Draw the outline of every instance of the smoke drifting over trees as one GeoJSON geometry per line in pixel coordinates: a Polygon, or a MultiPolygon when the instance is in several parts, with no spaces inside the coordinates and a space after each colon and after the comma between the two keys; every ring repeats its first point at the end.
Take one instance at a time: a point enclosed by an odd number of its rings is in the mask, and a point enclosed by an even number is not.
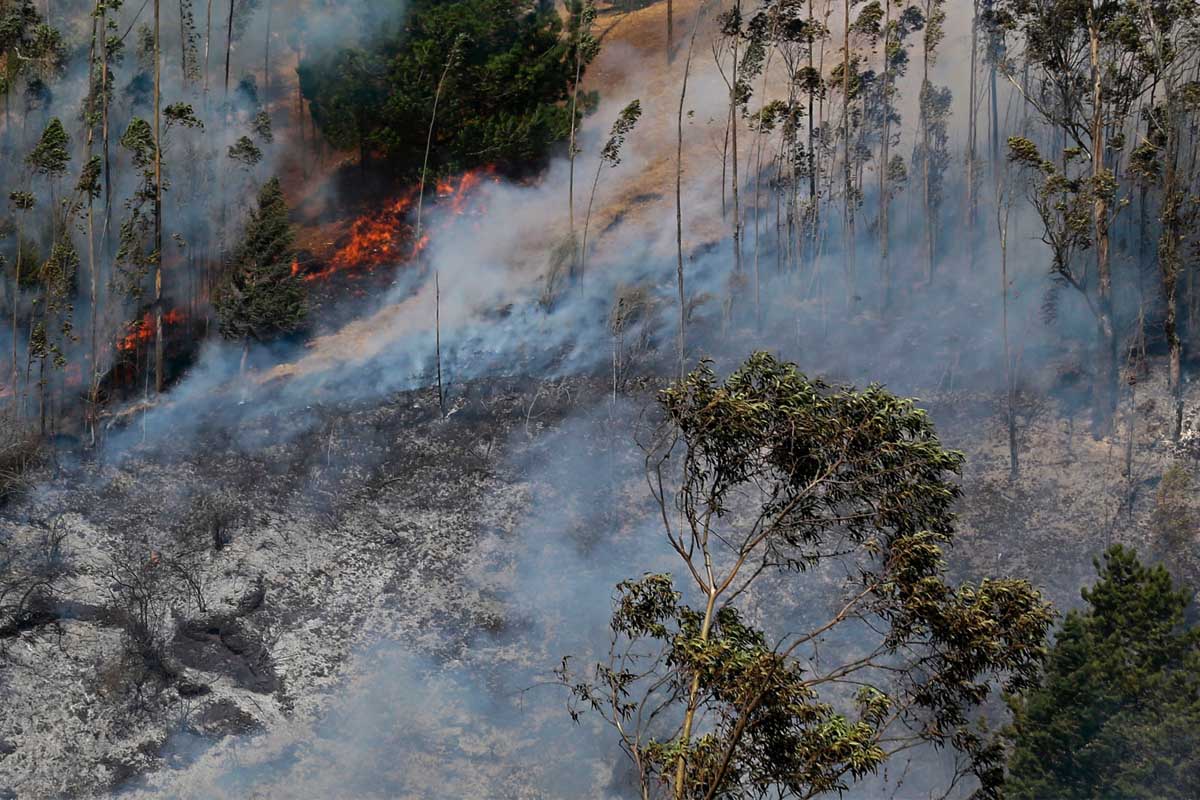
{"type": "MultiPolygon", "coordinates": [[[[997,796],[1013,741],[1018,790],[1030,794],[1040,725],[1060,703],[1074,641],[1104,670],[1121,652],[1091,632],[1104,609],[1069,618],[1040,685],[1047,599],[1070,606],[1101,550],[1111,553],[1090,604],[1135,572],[1138,592],[1166,597],[1173,661],[1145,682],[1164,716],[1185,721],[1192,707],[1168,708],[1164,685],[1197,691],[1181,674],[1196,646],[1165,580],[1106,546],[1122,538],[1190,582],[1199,576],[1189,495],[1199,415],[1189,381],[1198,326],[1200,13],[1190,0],[713,0],[521,2],[517,0],[0,0],[0,177],[7,200],[0,229],[0,666],[26,644],[30,679],[0,677],[0,699],[103,742],[38,763],[31,725],[0,722],[0,788],[27,795],[318,796],[699,797],[847,789],[864,797],[997,796]],[[785,518],[788,531],[731,550],[753,579],[715,591],[711,518],[724,536],[785,518]],[[894,450],[926,445],[937,478],[888,484],[894,450]],[[740,505],[664,491],[683,475],[696,488],[728,468],[740,505]],[[645,461],[663,416],[682,430],[684,463],[645,461]],[[631,736],[627,688],[648,686],[665,710],[631,736]],[[785,637],[814,629],[857,597],[849,623],[795,655],[785,637]],[[610,633],[623,645],[656,645],[642,674],[606,650],[610,633]],[[966,466],[934,436],[945,420],[969,454],[966,466]],[[853,698],[839,682],[862,669],[874,690],[853,698]],[[1028,692],[1006,710],[989,689],[1005,683],[1028,692]],[[811,424],[803,441],[772,451],[797,419],[811,424]],[[718,430],[688,428],[715,407],[728,412],[718,430]],[[605,712],[617,735],[578,710],[569,697],[605,712]],[[850,479],[868,485],[853,502],[834,502],[850,479]],[[52,662],[54,629],[75,655],[52,662]],[[1036,565],[1032,552],[1067,553],[1060,564],[1036,565]],[[901,396],[936,397],[929,417],[901,396]],[[1016,712],[1015,740],[991,737],[1016,712]]],[[[1114,760],[1155,739],[1138,717],[1131,739],[1116,724],[1103,735],[1114,760]]],[[[1176,757],[1164,783],[1188,797],[1194,779],[1176,757]]]]}

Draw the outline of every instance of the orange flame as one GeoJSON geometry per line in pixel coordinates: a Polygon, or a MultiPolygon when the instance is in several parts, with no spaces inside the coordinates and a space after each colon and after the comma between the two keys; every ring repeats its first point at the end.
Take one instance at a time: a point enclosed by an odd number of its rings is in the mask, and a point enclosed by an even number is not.
{"type": "MultiPolygon", "coordinates": [[[[415,226],[408,219],[417,201],[417,188],[410,188],[380,209],[370,211],[356,219],[351,225],[347,239],[330,257],[324,269],[303,275],[304,280],[311,281],[326,278],[335,273],[356,270],[371,270],[386,265],[406,262],[420,254],[429,245],[430,237],[424,233],[418,242],[411,244],[415,226]]],[[[463,215],[472,194],[486,178],[498,183],[494,167],[489,166],[467,172],[455,178],[441,180],[436,184],[434,195],[438,203],[447,203],[454,216],[463,215]]],[[[301,269],[297,262],[292,263],[293,274],[299,274],[301,269]]]]}
{"type": "MultiPolygon", "coordinates": [[[[117,349],[122,352],[128,352],[135,351],[140,345],[153,341],[155,334],[155,320],[152,312],[146,312],[141,318],[126,325],[127,334],[117,341],[117,349]]],[[[164,326],[180,324],[186,320],[186,313],[181,309],[173,309],[163,313],[163,320],[164,326]]]]}

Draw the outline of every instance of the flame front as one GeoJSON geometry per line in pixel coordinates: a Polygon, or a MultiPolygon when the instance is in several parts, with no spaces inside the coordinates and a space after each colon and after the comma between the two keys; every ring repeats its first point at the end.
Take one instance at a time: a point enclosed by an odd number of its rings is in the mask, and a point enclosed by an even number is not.
{"type": "MultiPolygon", "coordinates": [[[[155,333],[155,320],[152,312],[146,312],[141,318],[126,325],[127,333],[117,343],[118,350],[122,352],[131,352],[136,350],[143,344],[153,340],[155,333]]],[[[181,309],[172,309],[163,313],[163,321],[164,327],[177,325],[185,321],[187,317],[185,312],[181,309]]]]}
{"type": "MultiPolygon", "coordinates": [[[[321,280],[339,272],[371,271],[378,267],[407,262],[417,256],[428,246],[431,236],[423,231],[420,240],[414,243],[415,221],[410,218],[416,207],[418,191],[412,187],[386,204],[383,208],[370,211],[353,221],[345,241],[335,251],[323,269],[302,275],[305,281],[321,280]]],[[[498,181],[494,167],[489,166],[467,172],[455,178],[438,181],[434,193],[435,202],[447,206],[455,217],[463,214],[474,191],[486,180],[498,181]]],[[[301,273],[299,262],[292,262],[293,275],[301,273]]]]}

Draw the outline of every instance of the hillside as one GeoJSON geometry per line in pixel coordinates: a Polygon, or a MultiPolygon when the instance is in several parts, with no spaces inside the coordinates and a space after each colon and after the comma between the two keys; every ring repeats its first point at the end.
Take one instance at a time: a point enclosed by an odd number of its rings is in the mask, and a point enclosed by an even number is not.
{"type": "MultiPolygon", "coordinates": [[[[573,165],[560,137],[524,161],[512,157],[566,114],[571,31],[510,3],[512,30],[548,47],[472,52],[481,36],[414,68],[407,38],[449,22],[380,4],[282,1],[229,12],[227,52],[213,38],[212,84],[232,60],[235,85],[203,128],[175,107],[166,147],[166,245],[155,250],[153,144],[122,138],[121,218],[105,223],[86,182],[64,201],[67,170],[25,159],[21,180],[53,199],[49,237],[13,194],[13,255],[39,250],[36,278],[5,278],[4,433],[0,458],[0,798],[623,798],[637,795],[639,774],[612,730],[569,704],[572,670],[606,658],[623,580],[688,574],[663,533],[696,509],[665,495],[649,451],[685,427],[664,413],[662,389],[699,363],[726,377],[754,351],[769,351],[821,383],[807,400],[823,414],[842,384],[912,396],[944,446],[963,455],[952,547],[920,568],[975,587],[992,578],[1027,581],[1061,616],[1078,607],[1106,548],[1123,543],[1188,587],[1198,581],[1196,489],[1200,402],[1189,351],[1163,325],[1170,313],[1186,341],[1200,294],[1183,272],[1170,300],[1159,282],[1172,222],[1154,198],[1163,187],[1119,169],[1120,198],[1111,209],[1114,283],[1102,290],[1092,239],[1053,252],[1056,228],[1091,238],[1099,196],[1079,152],[1038,163],[1030,178],[999,147],[999,130],[1048,149],[1062,143],[1020,112],[1019,86],[988,89],[983,60],[969,82],[972,18],[950,14],[936,59],[920,64],[918,28],[855,28],[855,80],[870,88],[841,106],[839,14],[830,2],[802,7],[830,27],[813,54],[821,99],[800,103],[803,41],[746,39],[764,58],[733,116],[740,148],[731,159],[730,60],[725,11],[700,0],[673,0],[675,49],[667,59],[666,2],[601,4],[593,25],[599,48],[577,88],[586,103],[573,165]],[[497,91],[543,93],[525,112],[479,121],[456,99],[455,68],[479,81],[510,68],[497,91]],[[971,163],[962,119],[930,121],[916,100],[927,66],[930,84],[994,110],[971,163]],[[304,322],[280,326],[273,284],[304,289],[304,322]],[[902,30],[909,56],[880,84],[881,39],[902,30]],[[280,175],[288,209],[272,219],[259,194],[269,175],[280,175]],[[70,236],[90,237],[71,280],[56,280],[70,236]],[[616,119],[636,99],[641,116],[611,145],[616,119]],[[423,102],[434,97],[453,124],[426,126],[423,102]],[[468,129],[500,156],[462,146],[468,129]],[[900,165],[881,176],[878,162],[890,146],[900,165]],[[1038,195],[1056,169],[1077,171],[1038,195]],[[423,167],[394,155],[423,147],[423,167]],[[921,191],[922,169],[939,170],[935,186],[921,191]]],[[[796,674],[867,649],[875,618],[841,640],[816,623],[845,620],[855,547],[882,553],[906,509],[872,506],[873,533],[857,541],[856,517],[831,500],[830,542],[813,535],[810,562],[769,551],[734,607],[739,647],[811,625],[813,649],[796,674]]],[[[932,724],[922,744],[851,780],[846,797],[930,798],[959,765],[932,724]]],[[[186,70],[208,52],[196,18],[171,18],[181,31],[178,92],[207,115],[210,96],[186,70]]],[[[746,478],[743,495],[711,516],[733,528],[777,492],[746,478]]],[[[136,66],[114,115],[145,109],[145,47],[136,66]]],[[[963,705],[995,726],[1008,718],[998,691],[963,705]]],[[[861,700],[813,681],[812,695],[840,712],[861,700]]],[[[91,8],[65,7],[77,59],[91,8]]],[[[909,429],[866,458],[883,462],[920,438],[909,429]]],[[[87,69],[62,78],[62,96],[89,97],[87,69]]],[[[146,21],[125,8],[117,34],[146,21]]],[[[1180,221],[1177,246],[1192,247],[1194,234],[1180,221]]],[[[65,99],[42,103],[67,120],[65,99]]]]}

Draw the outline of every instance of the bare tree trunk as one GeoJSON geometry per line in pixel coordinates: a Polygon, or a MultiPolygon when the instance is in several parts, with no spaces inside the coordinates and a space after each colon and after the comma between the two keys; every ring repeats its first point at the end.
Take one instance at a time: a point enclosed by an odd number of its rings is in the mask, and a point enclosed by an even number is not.
{"type": "MultiPolygon", "coordinates": [[[[1113,316],[1109,229],[1108,219],[1109,211],[1107,195],[1097,191],[1093,205],[1093,218],[1095,233],[1098,285],[1098,322],[1102,348],[1102,367],[1096,412],[1096,433],[1107,433],[1111,428],[1117,402],[1117,338],[1113,316]]],[[[1102,71],[1100,60],[1100,26],[1089,4],[1088,17],[1092,87],[1093,116],[1091,124],[1092,177],[1098,186],[1105,176],[1104,152],[1105,140],[1102,71]]]]}
{"type": "MultiPolygon", "coordinates": [[[[763,141],[762,125],[755,133],[754,150],[754,297],[755,305],[755,325],[757,330],[762,330],[763,318],[761,298],[760,251],[761,225],[761,197],[763,141]]],[[[775,53],[773,48],[768,51],[762,74],[760,97],[765,98],[772,57],[775,53]]],[[[773,41],[777,28],[777,22],[773,21],[769,39],[773,41]]]]}
{"type": "MultiPolygon", "coordinates": [[[[428,164],[441,94],[450,71],[457,57],[460,44],[457,40],[452,47],[436,89],[419,184],[414,244],[415,249],[420,247],[424,191],[426,181],[428,164]]],[[[443,420],[446,416],[445,397],[443,388],[440,340],[440,280],[439,271],[435,268],[434,272],[435,286],[435,353],[439,410],[443,420]]]]}
{"type": "Polygon", "coordinates": [[[1016,382],[1009,335],[1009,301],[1008,250],[1009,215],[1011,207],[1011,201],[1002,182],[1000,191],[996,198],[997,223],[1001,257],[1002,325],[1003,353],[1005,368],[1006,390],[1006,402],[1005,413],[1009,447],[1010,463],[1010,479],[1015,480],[1019,474],[1019,456],[1017,438],[1015,406],[1016,402],[1016,382]]]}
{"type": "Polygon", "coordinates": [[[443,420],[446,418],[445,396],[442,369],[440,323],[440,270],[434,269],[435,293],[435,348],[436,376],[439,412],[443,420]]]}
{"type": "Polygon", "coordinates": [[[263,103],[269,107],[270,101],[271,82],[270,59],[270,51],[272,22],[273,0],[266,0],[266,29],[264,47],[264,82],[263,103]]]}
{"type": "Polygon", "coordinates": [[[878,166],[879,182],[879,236],[881,271],[883,284],[882,297],[882,308],[886,312],[891,302],[892,280],[889,249],[890,239],[889,221],[890,191],[888,184],[891,110],[890,99],[890,47],[892,34],[891,25],[891,16],[892,4],[885,1],[885,34],[883,46],[882,89],[883,129],[880,148],[880,162],[878,166]]]}
{"type": "Polygon", "coordinates": [[[993,57],[989,72],[990,124],[989,132],[990,138],[992,173],[994,187],[999,187],[1000,173],[1002,165],[999,128],[1000,124],[998,109],[998,87],[997,66],[993,57]]]}
{"type": "Polygon", "coordinates": [[[976,184],[978,111],[976,105],[977,95],[978,43],[979,11],[979,0],[973,0],[972,5],[973,13],[971,35],[967,144],[966,161],[966,220],[968,259],[970,270],[974,274],[976,256],[975,233],[978,201],[976,184]]]}
{"type": "Polygon", "coordinates": [[[850,50],[851,10],[852,0],[844,0],[843,63],[842,92],[844,183],[843,251],[847,309],[853,306],[855,293],[854,230],[855,225],[853,173],[850,134],[850,75],[851,61],[850,50]]]}
{"type": "MultiPolygon", "coordinates": [[[[681,744],[685,750],[689,745],[692,729],[699,702],[700,674],[697,670],[689,687],[686,709],[681,734],[681,744]]],[[[710,583],[706,588],[707,596],[705,610],[698,638],[701,643],[707,642],[710,634],[712,622],[715,616],[717,589],[710,583]]],[[[674,784],[674,792],[675,800],[684,800],[685,795],[686,760],[683,752],[678,756],[674,784]]],[[[707,551],[707,540],[702,546],[708,571],[711,576],[711,557],[707,551]]]]}
{"type": "Polygon", "coordinates": [[[204,51],[203,86],[206,105],[209,88],[209,73],[212,31],[212,14],[213,0],[207,0],[206,17],[206,27],[204,51]]]}
{"type": "Polygon", "coordinates": [[[681,187],[683,166],[682,155],[684,110],[691,64],[696,36],[704,9],[700,8],[697,13],[690,40],[684,70],[677,117],[677,139],[675,191],[677,262],[677,283],[679,310],[678,346],[679,368],[679,378],[681,382],[686,374],[685,358],[686,350],[686,309],[683,247],[682,200],[681,187]]]}
{"type": "Polygon", "coordinates": [[[18,362],[18,320],[20,301],[20,283],[22,275],[23,259],[23,248],[22,244],[23,228],[22,219],[23,213],[18,211],[16,215],[16,254],[14,284],[14,296],[12,312],[12,329],[11,333],[12,343],[13,388],[15,398],[20,376],[18,362]]]}
{"type": "Polygon", "coordinates": [[[1166,144],[1161,222],[1162,226],[1159,248],[1159,257],[1164,303],[1163,331],[1169,348],[1169,388],[1173,401],[1174,421],[1172,433],[1173,441],[1178,441],[1182,431],[1182,342],[1178,332],[1178,280],[1181,267],[1179,249],[1182,237],[1179,209],[1181,200],[1178,171],[1179,129],[1174,117],[1175,101],[1172,75],[1167,75],[1165,88],[1166,126],[1166,144]]]}
{"type": "Polygon", "coordinates": [[[234,10],[235,0],[230,0],[227,24],[227,31],[226,52],[224,70],[224,93],[227,99],[229,92],[232,40],[234,24],[234,10]]]}
{"type": "MultiPolygon", "coordinates": [[[[732,54],[733,58],[731,76],[730,105],[731,165],[731,183],[733,210],[733,226],[735,273],[740,277],[743,271],[742,258],[742,230],[739,194],[738,153],[738,111],[737,76],[741,26],[741,0],[735,0],[735,11],[738,21],[733,43],[732,54]]],[[[732,307],[734,298],[730,297],[732,307]]]]}
{"type": "Polygon", "coordinates": [[[578,100],[579,83],[582,70],[582,13],[577,27],[575,49],[576,61],[570,108],[571,118],[568,148],[569,168],[568,193],[569,231],[571,250],[571,259],[569,271],[573,278],[577,270],[578,254],[575,241],[575,209],[574,200],[575,168],[577,152],[576,138],[577,134],[578,100]]]}
{"type": "MultiPolygon", "coordinates": [[[[99,379],[98,319],[99,315],[99,279],[95,254],[94,217],[94,198],[89,187],[87,194],[87,235],[90,289],[90,343],[88,401],[85,415],[86,427],[91,433],[92,444],[95,444],[95,418],[99,379]]],[[[98,36],[104,37],[108,34],[102,27],[96,32],[101,19],[98,7],[93,14],[92,36],[89,55],[88,108],[86,147],[86,164],[91,162],[95,136],[94,106],[96,95],[96,65],[98,36]]],[[[107,68],[101,63],[101,70],[107,68]]]]}
{"type": "Polygon", "coordinates": [[[673,44],[674,40],[673,27],[673,0],[667,0],[667,6],[666,10],[667,22],[666,47],[668,65],[673,61],[673,44]]]}
{"type": "MultiPolygon", "coordinates": [[[[815,250],[816,227],[819,221],[817,193],[819,181],[818,164],[814,151],[815,131],[815,92],[810,88],[808,92],[807,125],[807,151],[809,174],[809,206],[805,227],[805,236],[811,256],[816,255],[810,251],[815,250]]],[[[813,0],[809,0],[808,9],[809,37],[808,41],[807,66],[811,72],[814,68],[814,41],[811,32],[814,28],[813,0]]]]}
{"type": "Polygon", "coordinates": [[[154,136],[155,158],[154,166],[155,182],[154,220],[155,276],[154,314],[155,318],[155,391],[161,394],[164,384],[163,301],[163,246],[161,132],[161,57],[160,0],[154,0],[154,136]]]}
{"type": "Polygon", "coordinates": [[[104,206],[104,217],[101,242],[102,262],[108,263],[109,242],[111,227],[111,214],[112,206],[110,148],[109,135],[110,131],[109,116],[109,74],[107,28],[107,3],[103,3],[101,14],[101,39],[102,61],[101,96],[101,130],[103,158],[104,206]]]}
{"type": "MultiPolygon", "coordinates": [[[[922,154],[922,202],[924,215],[925,252],[924,279],[925,285],[931,285],[933,280],[935,257],[935,244],[934,217],[932,207],[931,172],[932,148],[929,113],[928,107],[932,90],[929,75],[931,55],[928,37],[923,42],[922,78],[919,102],[920,106],[919,120],[922,154]]],[[[932,10],[932,0],[926,0],[926,13],[927,19],[932,10]]]]}
{"type": "Polygon", "coordinates": [[[727,115],[722,148],[721,191],[721,210],[722,220],[726,219],[728,212],[727,188],[728,155],[729,147],[730,129],[732,125],[733,117],[732,108],[727,115]]]}

